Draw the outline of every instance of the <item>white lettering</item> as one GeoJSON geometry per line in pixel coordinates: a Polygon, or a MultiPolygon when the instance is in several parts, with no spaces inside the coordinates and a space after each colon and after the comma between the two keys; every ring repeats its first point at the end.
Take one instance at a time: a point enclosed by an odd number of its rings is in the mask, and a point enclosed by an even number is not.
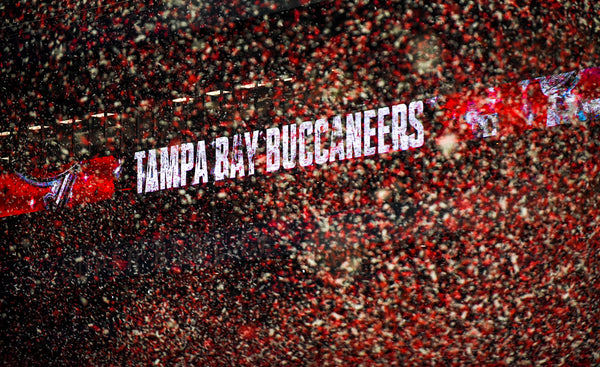
{"type": "Polygon", "coordinates": [[[392,150],[396,151],[400,149],[403,150],[408,150],[409,146],[408,141],[408,137],[406,136],[407,124],[407,106],[404,104],[400,104],[392,106],[392,150]]]}
{"type": "Polygon", "coordinates": [[[330,162],[334,162],[337,154],[339,156],[339,160],[345,160],[343,136],[343,129],[340,115],[333,117],[332,127],[332,131],[330,145],[330,150],[329,154],[330,158],[330,162]]]}
{"type": "Polygon", "coordinates": [[[362,113],[358,112],[353,115],[348,113],[346,116],[346,146],[347,144],[346,157],[348,159],[361,157],[362,155],[361,146],[362,148],[361,137],[362,128],[361,127],[362,113]]]}
{"type": "Polygon", "coordinates": [[[206,159],[206,155],[205,142],[200,140],[197,145],[197,149],[196,158],[194,178],[192,185],[198,185],[200,181],[200,177],[202,177],[202,182],[205,183],[208,181],[208,168],[206,159]]]}
{"type": "Polygon", "coordinates": [[[370,123],[370,119],[376,116],[376,112],[373,110],[368,110],[364,112],[364,149],[363,147],[364,155],[367,156],[374,155],[376,152],[376,148],[371,146],[371,137],[376,135],[376,128],[371,128],[370,123]]]}
{"type": "Polygon", "coordinates": [[[187,182],[187,172],[193,169],[194,163],[194,148],[193,143],[186,143],[181,145],[181,186],[186,186],[187,182]]]}
{"type": "Polygon", "coordinates": [[[165,147],[160,149],[161,164],[160,175],[160,190],[179,187],[180,182],[179,169],[179,146],[171,146],[171,153],[169,156],[169,148],[165,147]]]}
{"type": "Polygon", "coordinates": [[[390,126],[384,124],[384,117],[390,114],[390,110],[387,106],[382,108],[379,108],[377,113],[378,119],[377,135],[378,139],[378,151],[377,149],[378,154],[383,154],[389,152],[389,145],[385,144],[385,135],[390,133],[390,126]]]}
{"type": "Polygon", "coordinates": [[[137,161],[137,193],[140,194],[143,192],[143,186],[145,178],[145,174],[143,168],[143,160],[146,156],[146,152],[144,151],[139,151],[135,153],[135,158],[137,161]]]}
{"type": "Polygon", "coordinates": [[[225,177],[229,170],[229,161],[228,157],[229,153],[229,139],[226,137],[218,137],[215,141],[215,146],[216,152],[214,173],[215,177],[215,181],[223,180],[225,177]]]}
{"type": "Polygon", "coordinates": [[[322,149],[321,142],[321,134],[326,133],[329,129],[329,125],[327,119],[320,119],[315,122],[315,142],[314,140],[315,148],[315,160],[316,164],[322,164],[327,162],[329,158],[329,154],[328,150],[322,149]]]}
{"type": "Polygon", "coordinates": [[[313,130],[313,126],[312,121],[305,121],[300,124],[299,129],[299,162],[300,166],[304,167],[312,165],[313,161],[313,152],[306,152],[306,141],[308,136],[312,134],[313,130]]]}
{"type": "Polygon", "coordinates": [[[266,155],[267,172],[273,172],[279,170],[280,166],[280,131],[278,127],[275,127],[267,129],[266,134],[266,155]]]}
{"type": "Polygon", "coordinates": [[[246,149],[248,161],[248,174],[253,175],[255,171],[255,167],[254,158],[258,145],[258,140],[260,132],[254,130],[251,137],[249,132],[245,132],[244,136],[245,138],[246,149]]]}
{"type": "Polygon", "coordinates": [[[156,150],[148,150],[148,157],[146,175],[146,183],[145,192],[153,192],[159,190],[157,166],[156,150]]]}
{"type": "Polygon", "coordinates": [[[417,101],[415,102],[411,102],[409,106],[409,122],[411,126],[415,129],[417,133],[417,137],[415,138],[413,133],[409,138],[409,144],[411,148],[418,148],[424,145],[424,129],[421,121],[416,116],[422,115],[424,107],[422,101],[417,101]]]}
{"type": "Polygon", "coordinates": [[[292,124],[283,126],[282,143],[282,164],[285,169],[291,169],[295,167],[297,144],[297,128],[296,124],[292,124]]]}
{"type": "Polygon", "coordinates": [[[243,152],[241,148],[242,144],[242,140],[241,135],[234,135],[233,139],[232,156],[232,162],[230,168],[230,178],[235,178],[237,173],[240,178],[245,176],[243,152]]]}

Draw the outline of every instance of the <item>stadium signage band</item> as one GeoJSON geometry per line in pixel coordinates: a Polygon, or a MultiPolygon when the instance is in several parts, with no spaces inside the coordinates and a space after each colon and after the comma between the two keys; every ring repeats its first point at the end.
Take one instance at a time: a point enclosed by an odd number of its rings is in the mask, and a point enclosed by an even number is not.
{"type": "Polygon", "coordinates": [[[275,173],[296,168],[306,168],[347,160],[421,148],[426,142],[437,147],[445,154],[452,151],[459,141],[519,134],[528,129],[550,128],[554,126],[597,119],[600,115],[600,68],[597,67],[504,84],[477,92],[465,91],[451,95],[344,113],[333,116],[218,137],[209,141],[202,140],[135,152],[133,156],[117,157],[112,156],[98,157],[73,163],[66,171],[35,178],[18,172],[0,172],[0,217],[22,214],[64,207],[73,207],[111,199],[117,190],[137,190],[138,195],[162,190],[242,179],[247,176],[275,173]],[[135,187],[123,187],[122,179],[126,161],[135,164],[135,187]]]}
{"type": "Polygon", "coordinates": [[[424,144],[424,129],[422,121],[423,109],[423,101],[414,101],[409,104],[397,104],[392,106],[335,116],[331,119],[322,118],[315,121],[305,121],[299,124],[292,124],[233,135],[233,137],[218,137],[208,145],[214,149],[214,160],[210,166],[207,161],[206,142],[202,141],[136,152],[134,156],[137,163],[137,193],[144,193],[205,183],[211,178],[215,181],[240,178],[255,175],[259,140],[266,144],[266,157],[263,161],[266,172],[275,172],[281,169],[292,169],[297,166],[306,167],[350,159],[388,153],[394,151],[418,148],[424,144]]]}

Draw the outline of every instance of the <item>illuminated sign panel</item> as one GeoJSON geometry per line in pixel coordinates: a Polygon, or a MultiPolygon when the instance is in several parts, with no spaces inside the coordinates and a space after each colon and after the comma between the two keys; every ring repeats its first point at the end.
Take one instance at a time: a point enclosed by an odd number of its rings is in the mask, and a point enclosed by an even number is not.
{"type": "Polygon", "coordinates": [[[137,193],[145,193],[186,186],[188,182],[192,185],[209,182],[209,175],[213,181],[241,178],[255,173],[255,169],[259,139],[265,144],[264,168],[266,172],[276,172],[282,168],[291,169],[297,166],[306,167],[354,158],[420,147],[424,142],[424,131],[420,116],[423,112],[423,102],[411,102],[408,107],[404,104],[336,116],[330,120],[322,119],[277,127],[268,128],[264,131],[254,131],[234,135],[231,139],[227,137],[218,137],[208,145],[214,149],[214,162],[209,166],[206,156],[206,142],[202,141],[135,153],[137,172],[137,193]],[[409,134],[409,127],[415,131],[409,134]],[[329,141],[329,148],[323,147],[329,141]]]}

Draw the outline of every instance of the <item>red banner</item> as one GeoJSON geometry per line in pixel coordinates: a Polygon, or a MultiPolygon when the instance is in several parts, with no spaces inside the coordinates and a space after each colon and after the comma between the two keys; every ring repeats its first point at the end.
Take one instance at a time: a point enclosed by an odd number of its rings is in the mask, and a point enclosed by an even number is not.
{"type": "Polygon", "coordinates": [[[74,164],[66,171],[33,177],[18,173],[4,173],[0,175],[0,217],[15,215],[62,207],[69,208],[112,198],[115,190],[115,183],[120,167],[119,162],[112,156],[90,159],[89,160],[74,164]]]}

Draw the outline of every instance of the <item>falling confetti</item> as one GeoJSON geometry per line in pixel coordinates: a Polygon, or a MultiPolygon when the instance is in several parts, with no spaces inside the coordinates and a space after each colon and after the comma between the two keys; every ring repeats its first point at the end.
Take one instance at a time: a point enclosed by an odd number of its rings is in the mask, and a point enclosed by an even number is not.
{"type": "Polygon", "coordinates": [[[179,365],[236,366],[313,365],[599,365],[600,282],[598,217],[600,80],[598,46],[600,6],[593,1],[528,3],[509,1],[476,2],[334,1],[195,1],[136,2],[106,1],[19,2],[0,6],[0,114],[0,314],[0,365],[179,365]]]}

